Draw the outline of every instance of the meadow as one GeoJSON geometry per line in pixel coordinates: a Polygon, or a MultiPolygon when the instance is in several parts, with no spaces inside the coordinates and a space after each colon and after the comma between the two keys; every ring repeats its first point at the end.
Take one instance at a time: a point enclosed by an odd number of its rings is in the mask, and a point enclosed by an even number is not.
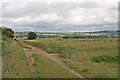
{"type": "Polygon", "coordinates": [[[11,39],[6,39],[8,40],[3,41],[2,46],[2,77],[5,78],[25,78],[32,77],[31,72],[29,66],[29,64],[26,57],[24,53],[24,51],[19,45],[17,42],[11,39]]]}
{"type": "Polygon", "coordinates": [[[32,74],[37,78],[64,78],[62,79],[67,78],[78,78],[78,77],[63,67],[55,62],[40,54],[32,54],[34,55],[30,55],[35,59],[35,63],[32,65],[36,66],[36,69],[34,73],[32,74]]]}
{"type": "Polygon", "coordinates": [[[25,40],[24,42],[33,46],[35,46],[41,48],[50,54],[55,53],[59,53],[59,56],[64,57],[65,59],[63,62],[70,68],[77,72],[81,75],[87,78],[117,78],[118,76],[118,39],[116,38],[94,38],[87,39],[87,38],[85,39],[47,39],[29,40],[25,40]]]}
{"type": "MultiPolygon", "coordinates": [[[[36,67],[36,68],[34,72],[32,72],[30,67],[29,60],[28,60],[26,55],[25,54],[25,50],[24,52],[23,48],[28,49],[29,49],[29,52],[31,51],[32,47],[29,46],[24,43],[25,42],[19,41],[15,41],[11,39],[6,39],[8,40],[4,40],[2,44],[2,78],[77,78],[77,76],[71,73],[71,72],[64,68],[60,65],[44,56],[43,56],[39,54],[35,54],[30,56],[33,57],[35,59],[35,63],[32,65],[36,67]]],[[[29,54],[31,53],[27,53],[29,54]]]]}

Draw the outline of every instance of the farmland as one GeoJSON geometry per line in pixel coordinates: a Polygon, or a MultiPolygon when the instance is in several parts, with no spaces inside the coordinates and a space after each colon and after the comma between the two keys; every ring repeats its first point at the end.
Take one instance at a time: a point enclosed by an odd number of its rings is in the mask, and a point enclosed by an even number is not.
{"type": "Polygon", "coordinates": [[[63,57],[66,59],[62,61],[70,68],[77,72],[83,76],[87,78],[117,78],[118,70],[117,62],[118,56],[118,39],[116,38],[98,38],[94,39],[47,39],[29,40],[25,40],[24,42],[33,46],[35,46],[39,48],[41,48],[50,54],[55,53],[59,53],[59,56],[63,57]],[[92,61],[93,58],[97,58],[97,59],[93,59],[97,61],[92,61]],[[110,59],[111,59],[111,61],[107,60],[110,59]],[[104,57],[101,58],[101,56],[102,56],[104,57]],[[101,59],[99,60],[98,60],[99,58],[101,59]],[[112,59],[111,57],[112,55],[112,59]]]}

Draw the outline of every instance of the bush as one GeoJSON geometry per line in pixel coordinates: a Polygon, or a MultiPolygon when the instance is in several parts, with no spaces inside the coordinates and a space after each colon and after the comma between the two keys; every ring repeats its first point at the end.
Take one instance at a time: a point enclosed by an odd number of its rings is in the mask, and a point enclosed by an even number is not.
{"type": "Polygon", "coordinates": [[[117,53],[113,53],[115,54],[105,55],[106,54],[100,55],[93,57],[91,61],[94,62],[99,63],[103,62],[108,63],[114,62],[118,62],[118,54],[117,53]]]}

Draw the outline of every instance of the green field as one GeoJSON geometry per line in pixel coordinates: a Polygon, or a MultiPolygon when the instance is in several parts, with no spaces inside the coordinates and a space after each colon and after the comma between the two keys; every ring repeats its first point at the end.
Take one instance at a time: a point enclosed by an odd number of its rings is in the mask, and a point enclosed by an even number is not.
{"type": "Polygon", "coordinates": [[[3,42],[2,55],[2,64],[3,62],[2,67],[2,77],[5,78],[23,78],[32,77],[31,74],[29,66],[29,64],[26,57],[24,53],[24,50],[17,44],[18,43],[13,40],[9,39],[3,42]]]}
{"type": "Polygon", "coordinates": [[[34,46],[44,49],[42,50],[46,50],[49,54],[54,53],[59,53],[61,57],[62,56],[66,58],[67,59],[63,61],[68,67],[76,71],[82,75],[83,76],[87,78],[117,78],[118,76],[118,66],[117,62],[118,56],[118,39],[116,38],[98,38],[94,39],[48,39],[30,40],[23,41],[33,46],[34,46]]]}
{"type": "Polygon", "coordinates": [[[37,69],[35,70],[34,75],[35,76],[37,76],[37,78],[77,78],[77,76],[76,76],[69,71],[62,67],[60,67],[62,66],[58,64],[44,56],[43,56],[40,54],[37,54],[33,55],[33,56],[35,60],[34,67],[35,65],[37,69]]]}
{"type": "Polygon", "coordinates": [[[31,72],[29,65],[29,63],[26,57],[24,50],[23,51],[22,47],[28,49],[32,49],[32,48],[28,46],[24,43],[20,41],[15,41],[11,39],[6,39],[8,40],[3,41],[2,56],[2,60],[3,58],[2,63],[3,63],[2,68],[2,77],[5,78],[77,78],[77,76],[71,73],[71,72],[64,68],[60,65],[44,56],[40,55],[41,54],[37,54],[30,56],[33,57],[35,60],[35,64],[33,65],[37,67],[36,68],[34,72],[31,72]]]}

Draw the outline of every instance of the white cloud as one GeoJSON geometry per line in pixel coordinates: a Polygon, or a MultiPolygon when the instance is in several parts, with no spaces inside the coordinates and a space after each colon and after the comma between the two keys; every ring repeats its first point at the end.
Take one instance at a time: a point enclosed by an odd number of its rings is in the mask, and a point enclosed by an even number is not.
{"type": "MultiPolygon", "coordinates": [[[[55,0],[45,0],[44,2],[39,0],[30,0],[26,2],[26,1],[21,2],[21,0],[17,0],[11,1],[12,0],[7,1],[6,0],[2,1],[2,13],[3,13],[2,17],[3,21],[3,25],[10,26],[8,25],[12,25],[16,27],[19,27],[24,25],[24,27],[28,27],[32,26],[32,29],[36,29],[37,30],[45,28],[48,29],[45,31],[54,30],[59,31],[68,29],[70,31],[74,29],[74,31],[91,31],[90,28],[94,28],[94,30],[98,30],[102,26],[103,31],[105,29],[111,30],[111,28],[114,29],[116,29],[116,27],[110,27],[108,26],[113,26],[113,24],[116,24],[117,26],[117,19],[118,17],[117,12],[118,14],[117,8],[118,0],[79,0],[66,0],[59,2],[55,0]],[[109,27],[106,27],[107,26],[109,27]]],[[[17,30],[19,29],[17,28],[16,28],[17,30]]],[[[23,28],[22,26],[21,28],[23,28]]]]}
{"type": "Polygon", "coordinates": [[[58,14],[54,13],[52,14],[44,14],[40,16],[41,20],[44,21],[49,22],[58,21],[62,19],[62,17],[59,17],[58,14]]]}

